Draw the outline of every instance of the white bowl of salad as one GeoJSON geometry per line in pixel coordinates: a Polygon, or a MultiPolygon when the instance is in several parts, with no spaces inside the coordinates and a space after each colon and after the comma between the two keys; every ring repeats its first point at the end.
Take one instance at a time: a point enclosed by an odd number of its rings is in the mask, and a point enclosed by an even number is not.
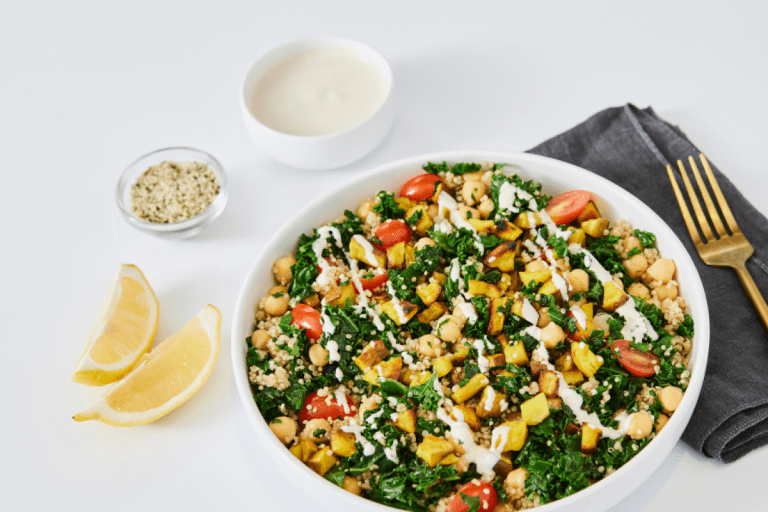
{"type": "Polygon", "coordinates": [[[376,168],[310,203],[281,229],[256,262],[241,288],[232,329],[232,352],[236,384],[250,422],[275,461],[302,486],[334,503],[335,510],[383,510],[383,506],[422,512],[509,511],[538,506],[543,510],[605,510],[630,493],[659,466],[683,433],[700,392],[708,353],[709,321],[704,289],[687,251],[666,224],[642,202],[613,183],[573,165],[535,155],[500,152],[464,151],[416,156],[376,168]]]}

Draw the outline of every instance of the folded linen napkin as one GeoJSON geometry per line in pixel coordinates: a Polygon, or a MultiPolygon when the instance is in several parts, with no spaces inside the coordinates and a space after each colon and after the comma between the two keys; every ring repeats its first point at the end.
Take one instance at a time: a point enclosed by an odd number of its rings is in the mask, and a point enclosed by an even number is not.
{"type": "MultiPolygon", "coordinates": [[[[642,110],[628,104],[601,111],[575,127],[533,148],[529,152],[562,160],[584,168],[615,182],[647,204],[671,227],[689,251],[703,282],[709,306],[711,335],[709,359],[699,400],[682,439],[700,453],[724,462],[732,462],[751,451],[768,443],[768,345],[768,335],[732,269],[711,267],[704,264],[694,247],[682,217],[665,169],[672,162],[679,183],[683,184],[675,162],[700,152],[679,128],[661,119],[650,107],[642,110]]],[[[754,208],[723,174],[712,165],[713,172],[743,232],[756,250],[746,265],[763,294],[768,297],[768,220],[754,208]]]]}

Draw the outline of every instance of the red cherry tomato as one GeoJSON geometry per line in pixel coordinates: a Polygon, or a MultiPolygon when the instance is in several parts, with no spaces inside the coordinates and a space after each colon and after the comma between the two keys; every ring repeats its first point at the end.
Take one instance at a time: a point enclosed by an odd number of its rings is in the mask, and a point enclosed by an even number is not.
{"type": "Polygon", "coordinates": [[[545,210],[556,224],[560,225],[567,224],[577,219],[586,206],[591,197],[590,192],[579,190],[575,190],[560,194],[552,199],[545,210]]]}
{"type": "Polygon", "coordinates": [[[386,272],[385,272],[372,278],[360,280],[363,290],[373,290],[379,287],[388,281],[388,276],[386,272]]]}
{"type": "Polygon", "coordinates": [[[312,340],[317,340],[321,337],[323,332],[320,312],[309,306],[304,304],[297,304],[291,312],[292,318],[291,325],[295,325],[302,329],[306,329],[307,336],[312,340]]]}
{"type": "Polygon", "coordinates": [[[343,405],[338,403],[337,399],[333,396],[318,396],[317,392],[312,392],[306,396],[304,404],[298,414],[298,418],[301,425],[305,422],[314,419],[325,419],[331,422],[339,417],[353,416],[354,414],[351,407],[352,403],[348,401],[348,408],[346,413],[343,405]]]}
{"type": "Polygon", "coordinates": [[[498,503],[497,493],[491,484],[475,479],[461,487],[447,508],[447,512],[465,512],[470,509],[469,505],[462,500],[462,494],[471,497],[478,497],[480,501],[479,512],[492,512],[498,503]]]}
{"type": "Polygon", "coordinates": [[[633,375],[645,378],[655,376],[655,367],[660,364],[659,358],[654,354],[650,352],[645,352],[630,346],[630,341],[626,340],[614,340],[613,344],[618,349],[618,353],[614,352],[622,366],[633,375]]]}
{"type": "Polygon", "coordinates": [[[410,179],[401,187],[399,195],[401,197],[405,197],[413,201],[420,201],[432,197],[436,182],[442,182],[441,178],[435,174],[425,173],[416,176],[410,179]]]}
{"type": "Polygon", "coordinates": [[[382,245],[373,245],[381,250],[384,250],[400,242],[408,243],[411,238],[411,234],[409,226],[401,220],[391,219],[386,221],[376,228],[375,235],[382,243],[382,245]]]}

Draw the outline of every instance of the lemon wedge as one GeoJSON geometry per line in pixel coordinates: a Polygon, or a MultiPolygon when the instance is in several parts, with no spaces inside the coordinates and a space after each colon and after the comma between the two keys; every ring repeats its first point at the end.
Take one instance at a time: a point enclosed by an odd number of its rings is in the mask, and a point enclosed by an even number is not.
{"type": "Polygon", "coordinates": [[[95,419],[110,425],[131,426],[152,422],[172,411],[190,398],[210,376],[218,356],[220,346],[221,312],[209,304],[183,327],[149,352],[132,371],[110,389],[97,404],[73,417],[77,422],[95,419]]]}
{"type": "Polygon", "coordinates": [[[157,298],[140,269],[134,265],[122,264],[111,283],[95,324],[91,331],[86,348],[78,364],[73,378],[75,382],[92,386],[101,386],[118,380],[135,366],[143,354],[147,352],[151,346],[158,326],[159,306],[157,298]]]}

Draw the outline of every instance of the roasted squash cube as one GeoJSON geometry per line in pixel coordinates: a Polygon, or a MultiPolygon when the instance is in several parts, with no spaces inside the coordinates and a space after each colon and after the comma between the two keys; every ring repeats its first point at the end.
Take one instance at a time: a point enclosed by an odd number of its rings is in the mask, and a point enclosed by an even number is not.
{"type": "Polygon", "coordinates": [[[338,458],[334,454],[330,447],[326,447],[315,453],[306,463],[308,467],[317,473],[322,477],[332,467],[338,462],[338,458]]]}
{"type": "Polygon", "coordinates": [[[399,300],[396,302],[392,301],[388,301],[380,305],[381,310],[398,325],[403,325],[416,315],[418,311],[418,306],[409,302],[403,300],[399,300]]]}
{"type": "Polygon", "coordinates": [[[588,220],[593,219],[599,218],[600,214],[598,209],[593,201],[589,201],[582,212],[577,219],[577,222],[580,224],[588,220]]]}
{"type": "Polygon", "coordinates": [[[601,430],[593,427],[587,423],[584,423],[581,430],[582,434],[581,441],[581,452],[585,454],[591,454],[596,451],[598,442],[602,434],[601,430]]]}
{"type": "Polygon", "coordinates": [[[562,409],[562,399],[559,397],[547,397],[547,400],[549,409],[559,410],[562,409]]]}
{"type": "Polygon", "coordinates": [[[434,302],[416,316],[418,320],[423,323],[429,323],[439,318],[448,311],[447,307],[441,302],[434,302]]]}
{"type": "Polygon", "coordinates": [[[583,229],[577,228],[571,228],[572,234],[568,237],[567,242],[569,244],[576,244],[580,245],[584,247],[586,243],[586,234],[583,229]]]}
{"type": "Polygon", "coordinates": [[[442,290],[442,286],[436,282],[432,282],[430,283],[417,286],[416,292],[419,297],[426,306],[428,306],[437,300],[442,290]]]}
{"type": "Polygon", "coordinates": [[[603,308],[607,311],[614,311],[630,300],[630,296],[620,289],[612,280],[608,282],[604,283],[603,308]]]}
{"type": "Polygon", "coordinates": [[[431,467],[435,467],[444,457],[454,452],[453,444],[446,439],[437,437],[433,435],[427,435],[418,446],[416,451],[416,455],[431,467]]]}
{"type": "Polygon", "coordinates": [[[571,353],[576,367],[585,375],[591,378],[602,365],[603,361],[601,357],[594,354],[586,343],[582,342],[573,342],[571,345],[571,353]]]}
{"type": "Polygon", "coordinates": [[[376,268],[386,268],[386,256],[380,249],[376,248],[368,241],[360,235],[356,235],[351,238],[349,250],[350,256],[354,259],[376,268]]]}
{"type": "Polygon", "coordinates": [[[451,360],[454,365],[462,365],[469,354],[470,349],[468,346],[464,345],[455,350],[452,356],[451,360]]]}
{"type": "Polygon", "coordinates": [[[505,310],[507,303],[507,298],[493,298],[490,303],[490,317],[487,329],[487,333],[492,336],[498,335],[502,332],[505,319],[505,310]]]}
{"type": "Polygon", "coordinates": [[[471,378],[469,382],[452,394],[451,398],[455,403],[462,404],[480,391],[489,384],[489,378],[483,374],[479,373],[471,378]]]}
{"type": "MultiPolygon", "coordinates": [[[[521,450],[528,436],[528,425],[524,418],[520,417],[509,421],[505,422],[500,425],[500,427],[508,427],[507,439],[502,452],[513,451],[517,451],[521,450]]],[[[501,441],[501,437],[497,442],[501,441]]]]}
{"type": "Polygon", "coordinates": [[[389,355],[389,350],[381,339],[370,342],[363,350],[359,356],[355,360],[356,365],[362,370],[365,370],[382,361],[389,355]]]}
{"type": "Polygon", "coordinates": [[[500,298],[501,294],[500,290],[496,285],[482,281],[476,280],[468,280],[468,293],[477,296],[484,296],[490,298],[500,298]]]}
{"type": "Polygon", "coordinates": [[[442,459],[441,459],[439,463],[443,466],[445,466],[453,464],[458,461],[459,461],[459,457],[454,454],[455,453],[450,453],[442,459]]]}
{"type": "Polygon", "coordinates": [[[559,396],[559,377],[557,372],[549,370],[545,370],[539,374],[538,382],[540,391],[544,393],[549,398],[555,397],[559,396]]]}
{"type": "Polygon", "coordinates": [[[516,241],[505,241],[495,248],[484,258],[483,263],[489,267],[500,270],[502,272],[509,272],[515,270],[515,258],[518,253],[516,241]]]}
{"type": "Polygon", "coordinates": [[[449,416],[456,421],[464,421],[469,427],[471,429],[476,431],[480,429],[482,425],[474,409],[468,406],[461,404],[454,406],[449,416]]]}
{"type": "Polygon", "coordinates": [[[506,359],[504,353],[500,353],[487,356],[488,364],[490,369],[501,367],[505,367],[506,363],[506,359]]]}
{"type": "Polygon", "coordinates": [[[550,278],[541,285],[538,290],[538,293],[542,295],[554,295],[559,292],[559,288],[555,285],[554,280],[550,278]]]}
{"type": "Polygon", "coordinates": [[[407,267],[416,262],[415,253],[415,247],[410,244],[405,244],[405,266],[407,267]]]}
{"type": "Polygon", "coordinates": [[[523,271],[519,272],[520,278],[524,286],[528,286],[532,280],[539,284],[542,284],[551,278],[551,269],[543,269],[545,270],[529,271],[523,271]]]}
{"type": "Polygon", "coordinates": [[[402,357],[398,356],[378,364],[372,368],[368,369],[363,375],[363,379],[374,385],[378,385],[381,379],[387,379],[398,380],[399,378],[402,367],[402,357]]]}
{"type": "Polygon", "coordinates": [[[349,282],[342,287],[333,287],[324,297],[327,304],[335,306],[343,306],[348,299],[354,301],[356,293],[355,287],[352,282],[349,282]]]}
{"type": "Polygon", "coordinates": [[[420,235],[425,235],[433,224],[433,221],[427,212],[427,209],[425,205],[417,204],[406,211],[406,219],[410,219],[414,215],[418,214],[419,218],[413,226],[413,230],[420,235]]]}
{"type": "Polygon", "coordinates": [[[490,220],[482,220],[470,218],[466,220],[475,230],[481,233],[489,233],[494,229],[495,225],[494,221],[490,220]]]}
{"type": "Polygon", "coordinates": [[[577,369],[573,370],[570,370],[562,372],[563,377],[567,384],[572,385],[578,384],[584,380],[584,375],[577,369]]]}
{"type": "Polygon", "coordinates": [[[609,225],[609,220],[601,217],[590,219],[585,221],[580,224],[582,230],[588,235],[594,238],[602,238],[609,225]]]}
{"type": "Polygon", "coordinates": [[[330,447],[335,455],[347,457],[353,455],[356,451],[356,438],[354,434],[350,432],[345,432],[339,429],[335,429],[331,431],[330,440],[330,447]]]}
{"type": "Polygon", "coordinates": [[[321,300],[318,294],[316,293],[314,294],[309,296],[300,301],[304,304],[309,306],[313,308],[318,308],[321,304],[321,300]]]}
{"type": "Polygon", "coordinates": [[[508,364],[513,364],[519,367],[527,365],[529,361],[524,345],[520,340],[513,345],[507,345],[504,349],[504,353],[505,359],[508,364]]]}
{"type": "Polygon", "coordinates": [[[507,220],[500,220],[496,225],[493,233],[499,238],[506,241],[513,241],[517,239],[522,235],[523,231],[518,226],[507,220]]]}
{"type": "Polygon", "coordinates": [[[543,224],[543,222],[539,214],[535,212],[520,212],[516,217],[513,222],[517,226],[523,229],[530,229],[536,226],[543,224]]]}
{"type": "Polygon", "coordinates": [[[540,393],[520,404],[520,410],[523,418],[528,425],[538,425],[549,416],[549,409],[547,399],[545,393],[540,393]]]}
{"type": "Polygon", "coordinates": [[[401,268],[405,266],[405,242],[399,242],[391,246],[386,249],[387,265],[388,268],[401,268]]]}
{"type": "Polygon", "coordinates": [[[300,461],[305,463],[317,452],[318,448],[315,442],[307,438],[299,438],[295,444],[288,450],[295,455],[300,461]]]}
{"type": "Polygon", "coordinates": [[[447,356],[442,356],[433,360],[432,364],[433,370],[437,373],[438,377],[442,377],[450,373],[453,369],[452,358],[452,354],[447,356]]]}
{"type": "Polygon", "coordinates": [[[506,395],[502,392],[498,392],[490,386],[486,386],[483,390],[480,400],[475,410],[477,416],[484,419],[492,417],[499,417],[503,411],[506,395]]]}
{"type": "Polygon", "coordinates": [[[410,433],[415,433],[417,421],[415,409],[408,409],[399,413],[396,420],[395,419],[394,425],[401,430],[410,433]]]}

